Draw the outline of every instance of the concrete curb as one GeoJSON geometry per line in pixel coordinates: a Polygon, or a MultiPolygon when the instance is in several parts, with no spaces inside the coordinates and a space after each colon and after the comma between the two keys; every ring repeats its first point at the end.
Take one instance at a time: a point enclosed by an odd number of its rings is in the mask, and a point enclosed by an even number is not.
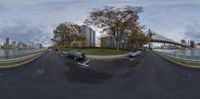
{"type": "MultiPolygon", "coordinates": [[[[97,60],[105,60],[112,59],[116,59],[128,56],[128,54],[122,54],[118,55],[86,55],[86,58],[90,59],[94,60],[92,59],[97,60]]],[[[69,52],[65,52],[62,54],[66,54],[69,52]]]]}
{"type": "Polygon", "coordinates": [[[32,57],[26,61],[18,64],[10,65],[4,66],[0,66],[0,69],[6,69],[18,67],[24,64],[26,64],[38,58],[44,54],[45,53],[46,53],[46,51],[41,53],[33,57],[32,57]]]}
{"type": "Polygon", "coordinates": [[[200,69],[200,66],[196,66],[184,64],[176,61],[168,58],[165,56],[159,54],[159,53],[153,52],[160,56],[169,61],[182,66],[195,69],[200,69]]]}
{"type": "Polygon", "coordinates": [[[125,57],[129,54],[123,54],[121,55],[104,55],[106,56],[98,55],[86,55],[86,57],[90,59],[103,60],[112,59],[116,59],[124,57],[125,57]]]}

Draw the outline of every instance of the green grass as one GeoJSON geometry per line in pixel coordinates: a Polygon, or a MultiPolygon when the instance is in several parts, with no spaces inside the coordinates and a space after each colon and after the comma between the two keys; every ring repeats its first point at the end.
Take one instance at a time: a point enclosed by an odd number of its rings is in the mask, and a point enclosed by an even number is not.
{"type": "Polygon", "coordinates": [[[167,57],[170,59],[183,64],[195,66],[199,66],[200,68],[200,63],[195,63],[190,61],[179,59],[177,59],[173,57],[167,57]]]}
{"type": "Polygon", "coordinates": [[[8,62],[6,63],[0,63],[0,66],[5,66],[18,64],[21,62],[8,62]]]}
{"type": "Polygon", "coordinates": [[[98,48],[85,48],[81,49],[73,48],[69,48],[65,49],[65,51],[78,50],[88,55],[116,55],[125,54],[129,52],[130,51],[124,51],[120,50],[118,51],[114,49],[110,49],[98,48]]]}
{"type": "Polygon", "coordinates": [[[180,59],[178,59],[174,57],[162,55],[164,57],[173,62],[180,64],[189,66],[194,67],[200,67],[200,63],[196,63],[192,61],[180,59]]]}
{"type": "Polygon", "coordinates": [[[36,55],[29,57],[25,59],[19,61],[9,62],[4,62],[0,63],[0,67],[3,66],[7,66],[20,64],[24,62],[28,61],[38,56],[39,55],[34,56],[36,55]]]}

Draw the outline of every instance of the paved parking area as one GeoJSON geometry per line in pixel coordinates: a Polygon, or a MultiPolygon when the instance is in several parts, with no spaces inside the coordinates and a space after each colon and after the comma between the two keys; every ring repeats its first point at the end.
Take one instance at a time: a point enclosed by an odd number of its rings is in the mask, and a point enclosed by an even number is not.
{"type": "Polygon", "coordinates": [[[199,99],[200,97],[199,85],[200,81],[200,70],[186,68],[172,63],[166,60],[151,52],[149,52],[133,61],[125,58],[112,60],[93,60],[88,63],[89,67],[81,67],[77,62],[72,59],[69,59],[64,56],[57,55],[54,51],[50,51],[45,54],[39,58],[29,63],[17,68],[0,70],[0,98],[3,99],[199,99]]]}

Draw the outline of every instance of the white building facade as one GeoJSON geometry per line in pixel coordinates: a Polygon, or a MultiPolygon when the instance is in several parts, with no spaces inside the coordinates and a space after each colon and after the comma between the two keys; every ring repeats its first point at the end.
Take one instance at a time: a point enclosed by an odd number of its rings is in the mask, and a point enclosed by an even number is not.
{"type": "Polygon", "coordinates": [[[96,33],[92,28],[91,28],[85,25],[83,25],[82,24],[81,29],[80,35],[85,37],[86,39],[86,40],[85,44],[86,42],[85,47],[95,47],[96,45],[95,41],[96,37],[95,39],[96,33]]]}

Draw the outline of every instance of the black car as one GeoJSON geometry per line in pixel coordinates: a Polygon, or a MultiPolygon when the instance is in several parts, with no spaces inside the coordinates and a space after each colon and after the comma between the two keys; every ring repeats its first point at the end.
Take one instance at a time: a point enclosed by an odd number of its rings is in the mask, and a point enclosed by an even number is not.
{"type": "Polygon", "coordinates": [[[67,55],[69,58],[73,58],[75,60],[83,60],[85,57],[85,53],[82,53],[78,51],[69,51],[67,54],[67,55]]]}

